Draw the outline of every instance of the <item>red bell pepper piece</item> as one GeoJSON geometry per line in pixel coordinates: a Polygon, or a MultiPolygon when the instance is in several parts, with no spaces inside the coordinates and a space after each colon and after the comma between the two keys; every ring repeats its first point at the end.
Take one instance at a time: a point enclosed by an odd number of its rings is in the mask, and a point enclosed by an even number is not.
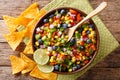
{"type": "Polygon", "coordinates": [[[81,18],[80,13],[79,15],[78,13],[76,18],[78,22],[82,20],[82,16],[81,18]]]}
{"type": "Polygon", "coordinates": [[[74,10],[72,9],[68,10],[73,14],[77,14],[78,13],[74,10]]]}

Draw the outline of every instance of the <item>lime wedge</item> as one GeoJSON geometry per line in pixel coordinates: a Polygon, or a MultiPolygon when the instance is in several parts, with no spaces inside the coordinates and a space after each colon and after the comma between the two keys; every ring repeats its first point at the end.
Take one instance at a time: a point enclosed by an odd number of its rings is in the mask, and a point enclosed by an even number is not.
{"type": "Polygon", "coordinates": [[[43,65],[47,64],[47,63],[49,60],[49,56],[47,55],[45,50],[43,49],[37,49],[34,53],[33,57],[35,61],[35,62],[41,65],[43,65]]]}
{"type": "Polygon", "coordinates": [[[49,73],[53,71],[54,69],[54,67],[46,64],[47,65],[38,65],[39,70],[45,73],[49,73]]]}

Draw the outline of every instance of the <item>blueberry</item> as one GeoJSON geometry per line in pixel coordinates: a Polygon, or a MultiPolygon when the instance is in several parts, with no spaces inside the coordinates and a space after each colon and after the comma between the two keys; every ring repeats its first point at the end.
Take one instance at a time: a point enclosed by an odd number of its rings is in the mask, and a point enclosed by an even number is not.
{"type": "Polygon", "coordinates": [[[54,14],[52,14],[48,17],[53,18],[54,16],[54,14]]]}
{"type": "Polygon", "coordinates": [[[77,70],[77,67],[75,65],[72,69],[73,71],[77,70]]]}
{"type": "Polygon", "coordinates": [[[66,28],[67,30],[68,24],[64,24],[66,23],[62,24],[62,26],[65,30],[66,28]]]}
{"type": "Polygon", "coordinates": [[[81,46],[81,50],[84,50],[86,48],[83,46],[81,46]]]}
{"type": "Polygon", "coordinates": [[[80,65],[79,64],[76,65],[77,67],[78,70],[80,67],[80,65]]]}
{"type": "Polygon", "coordinates": [[[57,46],[53,46],[52,49],[55,50],[57,49],[57,46]]]}
{"type": "Polygon", "coordinates": [[[58,71],[59,69],[59,65],[55,65],[54,68],[54,70],[58,71]]]}
{"type": "Polygon", "coordinates": [[[87,30],[86,33],[89,34],[91,33],[90,30],[87,30]]]}
{"type": "Polygon", "coordinates": [[[66,12],[63,8],[60,12],[61,14],[65,14],[66,12]]]}
{"type": "Polygon", "coordinates": [[[86,43],[88,44],[92,42],[91,39],[87,39],[86,43]]]}
{"type": "Polygon", "coordinates": [[[83,29],[84,28],[80,27],[77,29],[79,33],[82,33],[83,29]]]}
{"type": "Polygon", "coordinates": [[[43,43],[42,39],[40,39],[37,41],[41,44],[43,44],[43,43]]]}
{"type": "Polygon", "coordinates": [[[82,51],[86,48],[84,46],[80,46],[77,48],[81,51],[82,51]]]}
{"type": "Polygon", "coordinates": [[[44,19],[43,22],[46,23],[50,21],[48,19],[44,19]]]}
{"type": "Polygon", "coordinates": [[[75,38],[71,38],[70,41],[70,43],[75,44],[76,42],[75,38]]]}
{"type": "Polygon", "coordinates": [[[94,29],[94,24],[90,24],[89,27],[93,29],[94,29]]]}

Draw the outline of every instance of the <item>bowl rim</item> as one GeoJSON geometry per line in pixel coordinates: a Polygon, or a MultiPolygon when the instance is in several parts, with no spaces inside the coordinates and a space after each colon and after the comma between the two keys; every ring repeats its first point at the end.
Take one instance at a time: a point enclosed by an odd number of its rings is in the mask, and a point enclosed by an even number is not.
{"type": "MultiPolygon", "coordinates": [[[[89,21],[93,24],[94,24],[95,28],[96,36],[97,34],[96,39],[96,43],[97,47],[96,45],[96,50],[93,55],[89,62],[84,66],[77,70],[72,72],[66,72],[52,71],[55,73],[64,75],[68,75],[80,72],[81,71],[88,67],[94,60],[99,50],[100,41],[100,37],[98,29],[96,25],[92,19],[90,17],[89,21]]],[[[47,16],[53,13],[57,10],[66,9],[72,9],[80,13],[84,16],[87,16],[87,14],[81,10],[76,8],[70,7],[58,7],[60,8],[56,8],[49,11],[39,19],[35,26],[33,30],[32,37],[32,48],[34,53],[35,49],[34,44],[35,40],[34,36],[35,32],[35,30],[39,25],[40,27],[39,23],[42,22],[42,18],[43,19],[47,16]]]]}

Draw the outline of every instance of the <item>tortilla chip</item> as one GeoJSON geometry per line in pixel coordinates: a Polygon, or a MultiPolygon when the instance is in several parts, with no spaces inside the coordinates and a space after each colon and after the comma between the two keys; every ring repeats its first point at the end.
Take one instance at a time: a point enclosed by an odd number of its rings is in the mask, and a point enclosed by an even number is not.
{"type": "MultiPolygon", "coordinates": [[[[32,41],[32,36],[33,30],[35,26],[38,21],[46,12],[46,10],[42,10],[36,18],[28,24],[26,33],[25,34],[26,37],[29,38],[29,42],[27,43],[26,41],[25,44],[27,44],[25,49],[24,52],[26,54],[33,54],[32,41]]],[[[27,39],[27,41],[28,41],[28,40],[27,39]]]]}
{"type": "Polygon", "coordinates": [[[19,25],[15,23],[16,18],[10,16],[4,15],[3,18],[5,22],[8,27],[9,31],[12,32],[16,31],[16,30],[18,26],[19,25]]]}
{"type": "Polygon", "coordinates": [[[22,13],[21,14],[20,16],[22,16],[26,18],[34,19],[39,13],[39,7],[38,3],[34,3],[30,6],[22,13]]]}
{"type": "Polygon", "coordinates": [[[17,24],[27,26],[27,24],[31,21],[39,14],[39,10],[38,5],[39,4],[35,3],[33,4],[29,7],[22,13],[21,14],[16,20],[16,22],[17,24]]]}
{"type": "Polygon", "coordinates": [[[15,21],[16,24],[20,25],[27,26],[30,21],[32,21],[32,19],[24,17],[25,16],[19,16],[15,21]]]}
{"type": "Polygon", "coordinates": [[[57,74],[52,72],[50,73],[45,73],[41,72],[38,68],[38,66],[36,66],[30,73],[31,76],[41,79],[48,80],[56,80],[57,78],[57,74]]]}
{"type": "Polygon", "coordinates": [[[25,32],[25,30],[22,31],[18,32],[16,32],[12,33],[3,35],[5,39],[6,39],[8,43],[14,51],[15,50],[17,49],[17,48],[20,44],[24,36],[25,32]]]}
{"type": "Polygon", "coordinates": [[[18,73],[24,69],[26,66],[27,68],[27,65],[25,61],[13,55],[11,55],[10,58],[11,63],[12,67],[12,74],[14,74],[18,73]]]}
{"type": "Polygon", "coordinates": [[[34,28],[39,20],[46,12],[46,10],[44,9],[40,11],[40,12],[33,21],[30,22],[27,26],[28,29],[26,33],[26,36],[30,38],[32,35],[34,28]]]}
{"type": "Polygon", "coordinates": [[[23,52],[26,54],[33,54],[32,41],[31,39],[30,39],[23,52]]]}
{"type": "Polygon", "coordinates": [[[21,59],[22,59],[26,62],[28,66],[23,70],[22,71],[21,73],[24,74],[30,72],[33,68],[34,70],[34,68],[36,65],[36,63],[26,56],[22,53],[20,53],[20,55],[21,59]]]}

